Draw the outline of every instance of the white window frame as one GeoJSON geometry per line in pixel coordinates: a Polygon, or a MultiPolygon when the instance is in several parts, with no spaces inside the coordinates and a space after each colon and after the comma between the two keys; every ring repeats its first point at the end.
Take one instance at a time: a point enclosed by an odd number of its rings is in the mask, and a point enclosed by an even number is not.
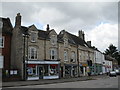
{"type": "Polygon", "coordinates": [[[57,39],[56,35],[52,35],[51,37],[51,41],[50,39],[52,45],[56,45],[57,43],[57,39]]]}
{"type": "Polygon", "coordinates": [[[0,48],[4,48],[4,39],[5,41],[4,37],[0,37],[0,48]],[[3,44],[3,45],[2,46],[2,44],[3,44]]]}
{"type": "Polygon", "coordinates": [[[68,39],[66,38],[64,38],[64,47],[67,47],[68,45],[68,39]]]}
{"type": "Polygon", "coordinates": [[[28,50],[29,55],[28,56],[30,60],[36,60],[38,58],[37,49],[36,47],[29,47],[29,52],[28,50]],[[32,49],[34,49],[33,53],[34,53],[33,57],[34,55],[34,58],[31,58],[32,56],[32,49]]]}
{"type": "Polygon", "coordinates": [[[68,52],[66,51],[64,51],[64,61],[68,61],[68,52]]]}
{"type": "Polygon", "coordinates": [[[71,59],[73,59],[72,63],[73,62],[76,62],[76,55],[75,51],[72,51],[71,54],[71,59]]]}
{"type": "Polygon", "coordinates": [[[50,59],[53,60],[57,60],[57,50],[52,48],[51,50],[50,48],[50,59]],[[53,55],[54,57],[55,58],[52,57],[53,55]],[[54,51],[54,55],[53,53],[54,51]]]}
{"type": "Polygon", "coordinates": [[[35,31],[34,33],[33,31],[31,34],[31,42],[36,42],[36,37],[37,39],[36,35],[35,31]]]}

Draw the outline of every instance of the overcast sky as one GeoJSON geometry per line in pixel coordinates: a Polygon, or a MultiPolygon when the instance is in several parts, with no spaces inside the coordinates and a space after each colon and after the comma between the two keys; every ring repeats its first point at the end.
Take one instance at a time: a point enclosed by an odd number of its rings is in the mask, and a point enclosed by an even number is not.
{"type": "Polygon", "coordinates": [[[118,2],[48,2],[36,2],[38,3],[32,2],[6,2],[2,3],[2,12],[1,17],[9,17],[11,20],[14,27],[15,17],[17,13],[21,13],[22,17],[22,25],[25,26],[29,26],[33,24],[39,29],[44,29],[46,28],[46,24],[50,24],[50,28],[53,29],[55,29],[57,33],[64,29],[69,32],[73,34],[78,35],[78,30],[83,30],[85,34],[85,41],[90,40],[92,41],[92,45],[96,47],[103,52],[111,43],[117,47],[118,47],[118,2]]]}

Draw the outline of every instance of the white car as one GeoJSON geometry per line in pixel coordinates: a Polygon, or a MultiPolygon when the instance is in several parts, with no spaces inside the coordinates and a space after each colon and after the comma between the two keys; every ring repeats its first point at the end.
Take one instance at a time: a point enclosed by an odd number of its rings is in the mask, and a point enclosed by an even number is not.
{"type": "Polygon", "coordinates": [[[109,74],[109,76],[115,76],[116,78],[116,74],[117,75],[115,71],[111,71],[109,74]]]}

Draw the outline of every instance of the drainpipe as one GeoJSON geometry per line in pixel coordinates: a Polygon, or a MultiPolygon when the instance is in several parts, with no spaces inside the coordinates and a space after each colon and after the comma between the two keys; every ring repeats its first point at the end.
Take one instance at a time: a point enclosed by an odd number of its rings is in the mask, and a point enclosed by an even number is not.
{"type": "Polygon", "coordinates": [[[80,68],[79,61],[79,49],[77,44],[77,57],[78,69],[78,77],[80,77],[80,69],[79,66],[80,68]]]}

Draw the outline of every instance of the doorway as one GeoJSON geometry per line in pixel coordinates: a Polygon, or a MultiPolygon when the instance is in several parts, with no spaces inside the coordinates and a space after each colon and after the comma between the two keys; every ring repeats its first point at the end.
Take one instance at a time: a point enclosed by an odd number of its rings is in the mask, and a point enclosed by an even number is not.
{"type": "Polygon", "coordinates": [[[43,79],[43,67],[40,66],[39,69],[39,79],[43,79]]]}

